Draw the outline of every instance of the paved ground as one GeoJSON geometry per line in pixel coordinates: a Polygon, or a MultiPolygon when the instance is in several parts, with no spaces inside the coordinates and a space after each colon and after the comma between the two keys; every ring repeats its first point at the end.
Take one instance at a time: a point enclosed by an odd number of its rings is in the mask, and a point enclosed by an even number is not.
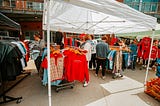
{"type": "MultiPolygon", "coordinates": [[[[160,104],[158,101],[144,93],[144,87],[143,85],[145,77],[145,69],[141,70],[140,71],[138,67],[135,71],[129,70],[125,70],[123,73],[124,77],[122,78],[112,79],[112,75],[110,73],[106,73],[106,79],[104,80],[100,79],[100,73],[98,77],[94,76],[95,71],[91,70],[90,71],[90,83],[88,87],[83,87],[82,83],[76,82],[75,81],[75,85],[73,89],[66,89],[62,90],[57,93],[55,90],[55,87],[52,86],[52,90],[51,95],[52,99],[52,106],[119,106],[117,105],[124,106],[160,106],[160,104]]],[[[9,92],[7,94],[14,97],[21,96],[23,97],[22,102],[18,104],[17,105],[15,101],[0,105],[3,106],[48,106],[48,91],[47,93],[48,88],[47,86],[43,86],[35,68],[35,67],[32,60],[28,63],[28,67],[26,67],[26,70],[31,72],[31,75],[26,78],[13,89],[9,92]]],[[[149,71],[149,73],[148,80],[155,77],[155,72],[153,71],[149,71]]]]}

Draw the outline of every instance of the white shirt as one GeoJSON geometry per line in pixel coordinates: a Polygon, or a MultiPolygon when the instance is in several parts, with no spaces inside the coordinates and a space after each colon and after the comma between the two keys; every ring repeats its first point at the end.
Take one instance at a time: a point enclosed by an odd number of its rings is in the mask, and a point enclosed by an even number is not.
{"type": "Polygon", "coordinates": [[[86,42],[84,46],[84,50],[86,50],[87,51],[86,56],[86,60],[89,61],[91,60],[91,50],[92,46],[91,43],[87,42],[86,42]]]}
{"type": "Polygon", "coordinates": [[[92,40],[92,43],[91,46],[92,44],[91,53],[94,54],[96,53],[96,50],[97,40],[92,40]]]}

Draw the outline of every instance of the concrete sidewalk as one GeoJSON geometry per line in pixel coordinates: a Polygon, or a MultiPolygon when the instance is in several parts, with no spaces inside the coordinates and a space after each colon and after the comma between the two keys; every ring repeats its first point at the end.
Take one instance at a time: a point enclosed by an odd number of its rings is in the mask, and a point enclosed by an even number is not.
{"type": "MultiPolygon", "coordinates": [[[[57,93],[54,86],[52,86],[52,90],[51,94],[52,100],[52,106],[120,106],[159,106],[160,104],[158,101],[144,93],[144,89],[143,85],[145,74],[145,70],[139,70],[137,69],[136,71],[128,70],[123,71],[124,77],[115,79],[112,79],[112,75],[108,73],[106,73],[106,80],[102,80],[99,75],[99,77],[95,77],[94,75],[95,71],[90,71],[90,83],[87,87],[83,87],[82,83],[76,81],[73,89],[66,89],[62,90],[57,93]]],[[[24,69],[33,73],[25,79],[9,92],[8,93],[9,96],[18,97],[18,96],[22,96],[23,98],[21,102],[22,103],[16,104],[16,101],[11,102],[4,104],[1,105],[4,106],[48,106],[48,88],[47,86],[43,86],[40,77],[39,77],[35,68],[34,62],[32,60],[28,62],[28,66],[24,69]]],[[[149,74],[148,79],[155,77],[155,72],[151,71],[149,74]]]]}

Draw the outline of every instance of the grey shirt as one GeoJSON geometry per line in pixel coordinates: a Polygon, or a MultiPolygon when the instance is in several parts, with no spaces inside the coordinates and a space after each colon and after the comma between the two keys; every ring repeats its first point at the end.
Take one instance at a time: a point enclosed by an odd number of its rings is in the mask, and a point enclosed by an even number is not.
{"type": "Polygon", "coordinates": [[[40,52],[40,54],[38,55],[42,56],[43,51],[45,47],[45,41],[41,39],[40,41],[35,41],[35,43],[33,49],[34,50],[39,50],[40,52]]]}

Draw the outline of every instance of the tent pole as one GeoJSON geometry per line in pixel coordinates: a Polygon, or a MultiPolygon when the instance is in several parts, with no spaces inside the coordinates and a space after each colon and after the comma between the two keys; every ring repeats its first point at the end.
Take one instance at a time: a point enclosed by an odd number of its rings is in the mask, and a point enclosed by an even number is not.
{"type": "Polygon", "coordinates": [[[149,57],[147,67],[145,78],[145,80],[144,84],[146,85],[148,74],[149,67],[151,54],[153,42],[155,33],[155,29],[152,29],[152,37],[150,49],[149,57]]]}
{"type": "Polygon", "coordinates": [[[139,10],[141,13],[142,9],[142,6],[143,0],[140,0],[139,5],[139,10]]]}
{"type": "Polygon", "coordinates": [[[48,98],[49,102],[48,106],[51,106],[51,87],[50,74],[50,26],[49,21],[50,17],[49,19],[50,13],[50,9],[49,11],[50,7],[50,0],[47,0],[47,55],[48,65],[47,63],[48,67],[48,98]]]}

